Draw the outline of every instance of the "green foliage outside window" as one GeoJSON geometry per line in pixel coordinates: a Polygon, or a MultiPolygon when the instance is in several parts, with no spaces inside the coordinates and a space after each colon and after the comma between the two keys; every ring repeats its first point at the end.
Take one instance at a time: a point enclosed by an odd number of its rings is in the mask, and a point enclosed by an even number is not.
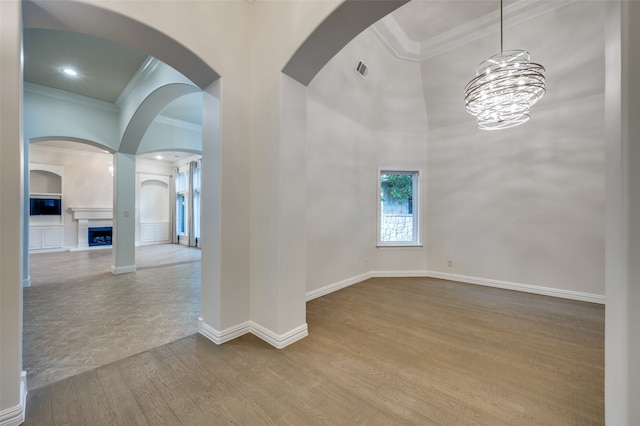
{"type": "Polygon", "coordinates": [[[388,174],[390,175],[383,174],[381,177],[381,187],[383,190],[383,194],[387,194],[392,198],[399,200],[412,200],[413,193],[412,182],[412,175],[406,174],[388,174]]]}

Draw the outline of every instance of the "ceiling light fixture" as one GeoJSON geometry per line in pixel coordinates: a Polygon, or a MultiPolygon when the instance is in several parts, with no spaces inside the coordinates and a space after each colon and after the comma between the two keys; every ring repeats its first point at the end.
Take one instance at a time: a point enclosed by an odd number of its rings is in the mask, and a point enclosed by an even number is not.
{"type": "Polygon", "coordinates": [[[465,101],[466,111],[477,117],[478,128],[484,130],[504,129],[516,126],[527,122],[530,118],[529,112],[531,107],[542,98],[546,91],[545,86],[545,70],[542,65],[530,62],[530,55],[528,51],[520,50],[503,51],[503,1],[500,0],[500,22],[501,52],[483,61],[476,69],[476,76],[465,86],[465,101]]]}
{"type": "Polygon", "coordinates": [[[62,69],[62,72],[69,76],[78,76],[78,72],[73,69],[68,67],[66,67],[62,69]]]}
{"type": "Polygon", "coordinates": [[[154,157],[158,160],[162,160],[163,157],[161,155],[157,155],[154,157]]]}

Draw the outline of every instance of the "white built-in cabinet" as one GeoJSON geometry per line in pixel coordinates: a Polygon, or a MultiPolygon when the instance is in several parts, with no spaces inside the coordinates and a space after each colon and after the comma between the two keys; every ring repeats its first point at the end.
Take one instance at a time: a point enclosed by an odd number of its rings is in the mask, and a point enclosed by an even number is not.
{"type": "MultiPolygon", "coordinates": [[[[63,249],[64,245],[64,225],[62,211],[57,215],[32,215],[27,210],[26,215],[29,219],[29,250],[33,252],[44,251],[53,251],[63,249]]],[[[32,163],[30,165],[30,198],[56,199],[62,201],[62,183],[64,171],[64,167],[55,165],[32,163]]]]}

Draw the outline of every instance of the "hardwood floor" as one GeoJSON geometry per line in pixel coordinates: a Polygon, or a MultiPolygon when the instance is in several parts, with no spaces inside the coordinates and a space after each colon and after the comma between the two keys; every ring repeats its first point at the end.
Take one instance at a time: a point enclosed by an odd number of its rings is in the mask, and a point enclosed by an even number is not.
{"type": "Polygon", "coordinates": [[[111,249],[32,254],[30,273],[33,287],[24,289],[23,365],[27,373],[27,386],[32,389],[170,342],[197,332],[197,321],[200,305],[200,250],[177,245],[139,246],[136,250],[137,273],[114,275],[110,272],[111,264],[111,249]]]}
{"type": "Polygon", "coordinates": [[[322,425],[380,425],[403,424],[432,425],[603,425],[604,421],[604,306],[426,278],[372,279],[309,302],[306,309],[310,336],[279,351],[250,334],[219,346],[196,334],[35,390],[28,394],[26,425],[204,425],[231,424],[322,425]]]}

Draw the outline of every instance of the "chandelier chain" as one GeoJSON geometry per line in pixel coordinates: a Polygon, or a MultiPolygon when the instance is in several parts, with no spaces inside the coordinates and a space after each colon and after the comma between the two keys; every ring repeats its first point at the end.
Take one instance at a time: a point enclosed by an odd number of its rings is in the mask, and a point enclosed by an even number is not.
{"type": "Polygon", "coordinates": [[[501,53],[505,52],[504,51],[503,44],[503,0],[500,0],[500,41],[501,53]]]}

